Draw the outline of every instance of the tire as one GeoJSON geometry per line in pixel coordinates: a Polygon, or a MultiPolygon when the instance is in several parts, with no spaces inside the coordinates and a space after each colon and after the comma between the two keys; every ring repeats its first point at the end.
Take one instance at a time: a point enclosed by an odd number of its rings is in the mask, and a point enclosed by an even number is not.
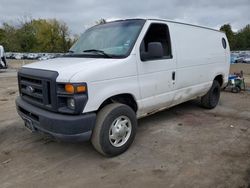
{"type": "Polygon", "coordinates": [[[123,104],[117,103],[113,103],[108,105],[103,108],[98,112],[97,117],[96,124],[92,134],[91,140],[92,144],[97,151],[102,154],[110,157],[119,155],[127,150],[134,140],[136,133],[137,125],[137,121],[135,112],[128,106],[123,104]],[[120,122],[128,122],[126,123],[118,123],[120,122]],[[120,139],[123,139],[118,142],[116,142],[120,139]]]}
{"type": "Polygon", "coordinates": [[[232,88],[231,91],[233,93],[239,93],[241,90],[242,89],[238,86],[236,86],[232,88]]]}
{"type": "Polygon", "coordinates": [[[209,91],[208,91],[206,95],[204,95],[201,99],[201,103],[202,107],[209,109],[212,109],[216,107],[219,101],[220,95],[220,85],[218,81],[216,80],[214,80],[212,86],[209,91]]]}

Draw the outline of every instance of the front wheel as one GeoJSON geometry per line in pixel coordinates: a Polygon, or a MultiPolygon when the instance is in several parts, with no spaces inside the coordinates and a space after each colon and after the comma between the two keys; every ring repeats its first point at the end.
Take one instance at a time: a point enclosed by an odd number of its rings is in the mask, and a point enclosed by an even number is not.
{"type": "Polygon", "coordinates": [[[113,103],[106,106],[99,111],[97,115],[97,119],[95,127],[92,136],[91,141],[96,150],[102,154],[108,156],[115,156],[120,154],[126,151],[132,143],[135,137],[137,125],[137,121],[135,112],[128,106],[123,104],[117,103],[113,103]]]}
{"type": "Polygon", "coordinates": [[[215,108],[217,105],[219,101],[220,95],[220,85],[218,81],[216,80],[214,80],[212,86],[209,91],[208,91],[206,95],[204,95],[201,99],[201,104],[204,108],[211,109],[215,108]]]}

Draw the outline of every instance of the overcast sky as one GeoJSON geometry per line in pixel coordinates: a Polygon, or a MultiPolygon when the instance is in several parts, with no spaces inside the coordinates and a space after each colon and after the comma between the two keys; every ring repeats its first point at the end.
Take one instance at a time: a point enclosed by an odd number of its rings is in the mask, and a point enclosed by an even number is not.
{"type": "Polygon", "coordinates": [[[95,21],[101,18],[109,20],[124,18],[141,17],[160,18],[173,20],[205,26],[219,29],[220,26],[226,23],[230,23],[234,30],[241,28],[247,24],[250,24],[250,0],[133,0],[119,0],[71,0],[0,0],[0,23],[12,21],[13,22],[22,16],[30,16],[33,18],[55,18],[66,23],[69,27],[71,31],[71,34],[79,34],[89,26],[94,25],[95,21]]]}

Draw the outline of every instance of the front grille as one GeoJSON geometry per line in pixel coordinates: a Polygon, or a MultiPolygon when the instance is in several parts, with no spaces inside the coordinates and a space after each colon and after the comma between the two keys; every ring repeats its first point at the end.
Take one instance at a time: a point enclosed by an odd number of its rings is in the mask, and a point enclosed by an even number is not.
{"type": "Polygon", "coordinates": [[[36,78],[32,78],[25,76],[21,76],[19,77],[20,85],[20,90],[21,96],[27,99],[37,103],[41,105],[44,105],[49,107],[51,104],[51,99],[50,94],[51,96],[50,89],[50,81],[43,80],[36,78]]]}
{"type": "Polygon", "coordinates": [[[18,73],[18,77],[19,87],[20,96],[26,101],[37,106],[51,110],[55,111],[56,109],[57,104],[56,91],[56,83],[55,81],[58,74],[57,72],[40,70],[22,68],[18,73]]]}

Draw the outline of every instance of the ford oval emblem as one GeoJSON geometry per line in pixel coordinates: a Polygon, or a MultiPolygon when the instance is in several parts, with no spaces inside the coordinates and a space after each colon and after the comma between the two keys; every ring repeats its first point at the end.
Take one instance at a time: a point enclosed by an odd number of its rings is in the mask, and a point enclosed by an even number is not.
{"type": "Polygon", "coordinates": [[[31,94],[32,93],[34,92],[34,88],[31,86],[27,86],[26,89],[27,92],[31,94]]]}

